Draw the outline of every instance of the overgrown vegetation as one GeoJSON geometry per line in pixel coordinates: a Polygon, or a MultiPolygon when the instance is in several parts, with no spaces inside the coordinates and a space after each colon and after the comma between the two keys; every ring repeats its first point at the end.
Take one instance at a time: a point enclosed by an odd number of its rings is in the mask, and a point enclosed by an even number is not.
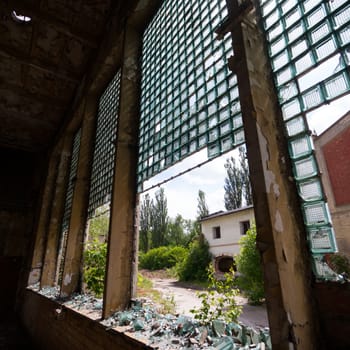
{"type": "Polygon", "coordinates": [[[234,272],[232,270],[224,275],[224,279],[220,280],[216,279],[213,266],[210,264],[207,269],[207,278],[209,283],[208,287],[208,291],[197,293],[197,295],[201,300],[201,307],[198,309],[193,309],[189,311],[194,314],[194,318],[203,324],[208,324],[215,320],[222,320],[227,323],[232,322],[236,322],[242,311],[242,307],[238,305],[235,298],[239,295],[239,290],[234,287],[234,272]]]}
{"type": "Polygon", "coordinates": [[[179,262],[185,259],[188,254],[188,250],[181,246],[170,247],[168,246],[161,246],[163,247],[154,248],[150,250],[146,253],[140,254],[139,259],[139,267],[144,269],[153,270],[157,270],[170,268],[174,266],[179,262]]]}
{"type": "Polygon", "coordinates": [[[104,281],[106,260],[107,250],[107,243],[94,240],[86,245],[84,253],[84,281],[88,290],[93,293],[97,297],[101,297],[103,293],[104,287],[104,281]]]}
{"type": "Polygon", "coordinates": [[[189,252],[185,259],[177,265],[177,270],[180,281],[207,281],[207,268],[211,261],[212,257],[209,251],[209,246],[203,235],[200,235],[191,243],[189,248],[189,252]]]}
{"type": "Polygon", "coordinates": [[[341,274],[345,274],[348,279],[350,276],[350,259],[346,255],[339,253],[335,253],[337,254],[329,254],[328,259],[329,259],[329,263],[332,268],[336,273],[341,274]]]}
{"type": "Polygon", "coordinates": [[[248,298],[249,303],[254,304],[258,304],[262,302],[264,298],[264,289],[263,276],[259,253],[256,247],[256,227],[252,226],[240,240],[240,252],[236,259],[237,268],[239,275],[236,279],[236,284],[248,298]]]}

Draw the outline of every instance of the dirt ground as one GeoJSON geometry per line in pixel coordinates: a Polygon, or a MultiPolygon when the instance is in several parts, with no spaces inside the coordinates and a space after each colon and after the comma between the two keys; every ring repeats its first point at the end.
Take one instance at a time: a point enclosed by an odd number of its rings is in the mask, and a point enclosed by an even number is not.
{"type": "MultiPolygon", "coordinates": [[[[190,309],[199,307],[201,303],[196,294],[198,291],[198,287],[185,283],[176,281],[176,279],[170,278],[164,272],[148,273],[143,273],[144,276],[151,279],[153,283],[153,288],[158,290],[166,297],[172,297],[176,305],[176,312],[184,315],[193,316],[190,312],[190,309]]],[[[238,303],[244,307],[241,315],[239,321],[248,326],[255,328],[264,327],[268,327],[268,319],[265,305],[257,306],[248,305],[246,298],[242,297],[238,297],[238,303]]]]}

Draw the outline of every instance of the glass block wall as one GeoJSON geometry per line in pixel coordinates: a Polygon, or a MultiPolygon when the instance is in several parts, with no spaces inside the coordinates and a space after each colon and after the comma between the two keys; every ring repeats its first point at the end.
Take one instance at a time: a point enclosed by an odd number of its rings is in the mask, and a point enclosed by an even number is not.
{"type": "Polygon", "coordinates": [[[68,231],[69,224],[71,213],[73,197],[74,190],[77,173],[79,155],[81,135],[81,130],[80,127],[75,134],[73,140],[72,152],[70,165],[69,172],[68,185],[66,193],[64,212],[63,216],[62,225],[62,232],[68,231]]]}
{"type": "Polygon", "coordinates": [[[216,40],[214,31],[227,14],[226,4],[225,0],[180,0],[175,2],[171,0],[165,0],[146,30],[143,37],[141,114],[139,146],[138,180],[139,184],[191,154],[207,147],[208,158],[215,157],[243,143],[244,137],[236,76],[228,70],[227,58],[233,54],[230,35],[226,36],[223,41],[216,40]]]}
{"type": "Polygon", "coordinates": [[[288,139],[290,156],[293,162],[294,174],[303,206],[304,221],[307,228],[310,249],[313,255],[314,270],[318,278],[334,279],[333,273],[324,262],[324,253],[335,253],[337,249],[330,216],[324,196],[307,121],[306,113],[341,96],[350,93],[350,76],[349,72],[350,56],[350,3],[346,0],[325,1],[319,0],[308,0],[304,1],[290,0],[260,0],[260,11],[269,51],[273,72],[288,139]]]}
{"type": "Polygon", "coordinates": [[[99,102],[97,118],[97,122],[93,160],[90,190],[89,201],[88,214],[90,218],[94,215],[95,210],[101,206],[109,202],[111,197],[114,170],[115,152],[115,146],[119,108],[120,82],[120,71],[118,71],[101,96],[99,102]]]}
{"type": "Polygon", "coordinates": [[[66,251],[69,226],[73,201],[74,190],[76,181],[78,166],[79,155],[81,138],[81,128],[79,128],[73,137],[73,141],[71,158],[68,177],[68,184],[66,192],[65,203],[63,217],[62,222],[60,239],[57,252],[58,262],[56,271],[57,285],[61,284],[64,265],[64,259],[66,251]]]}

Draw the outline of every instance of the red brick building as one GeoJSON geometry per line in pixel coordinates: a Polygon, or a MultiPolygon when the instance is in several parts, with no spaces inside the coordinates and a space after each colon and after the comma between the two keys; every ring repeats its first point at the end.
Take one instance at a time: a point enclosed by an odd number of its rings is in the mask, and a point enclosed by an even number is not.
{"type": "Polygon", "coordinates": [[[320,135],[314,138],[316,154],[322,176],[322,180],[327,198],[332,218],[339,250],[341,252],[350,255],[350,111],[320,135]]]}

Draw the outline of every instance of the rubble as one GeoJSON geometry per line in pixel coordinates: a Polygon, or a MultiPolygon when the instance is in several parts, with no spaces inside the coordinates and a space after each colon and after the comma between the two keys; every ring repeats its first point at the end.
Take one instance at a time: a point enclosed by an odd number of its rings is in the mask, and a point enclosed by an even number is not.
{"type": "MultiPolygon", "coordinates": [[[[262,350],[272,350],[270,334],[268,328],[253,329],[240,323],[225,323],[222,319],[215,320],[206,325],[202,325],[196,320],[191,317],[183,315],[159,314],[156,310],[155,305],[148,299],[138,299],[132,301],[130,309],[117,312],[107,319],[100,321],[107,329],[115,329],[116,331],[124,333],[141,341],[152,348],[159,350],[196,349],[217,350],[247,350],[251,349],[262,350]]],[[[64,300],[59,298],[59,289],[54,287],[39,290],[39,286],[35,285],[29,288],[47,297],[54,300],[67,307],[81,311],[102,311],[102,300],[88,294],[78,294],[74,295],[69,299],[64,300]]]]}

